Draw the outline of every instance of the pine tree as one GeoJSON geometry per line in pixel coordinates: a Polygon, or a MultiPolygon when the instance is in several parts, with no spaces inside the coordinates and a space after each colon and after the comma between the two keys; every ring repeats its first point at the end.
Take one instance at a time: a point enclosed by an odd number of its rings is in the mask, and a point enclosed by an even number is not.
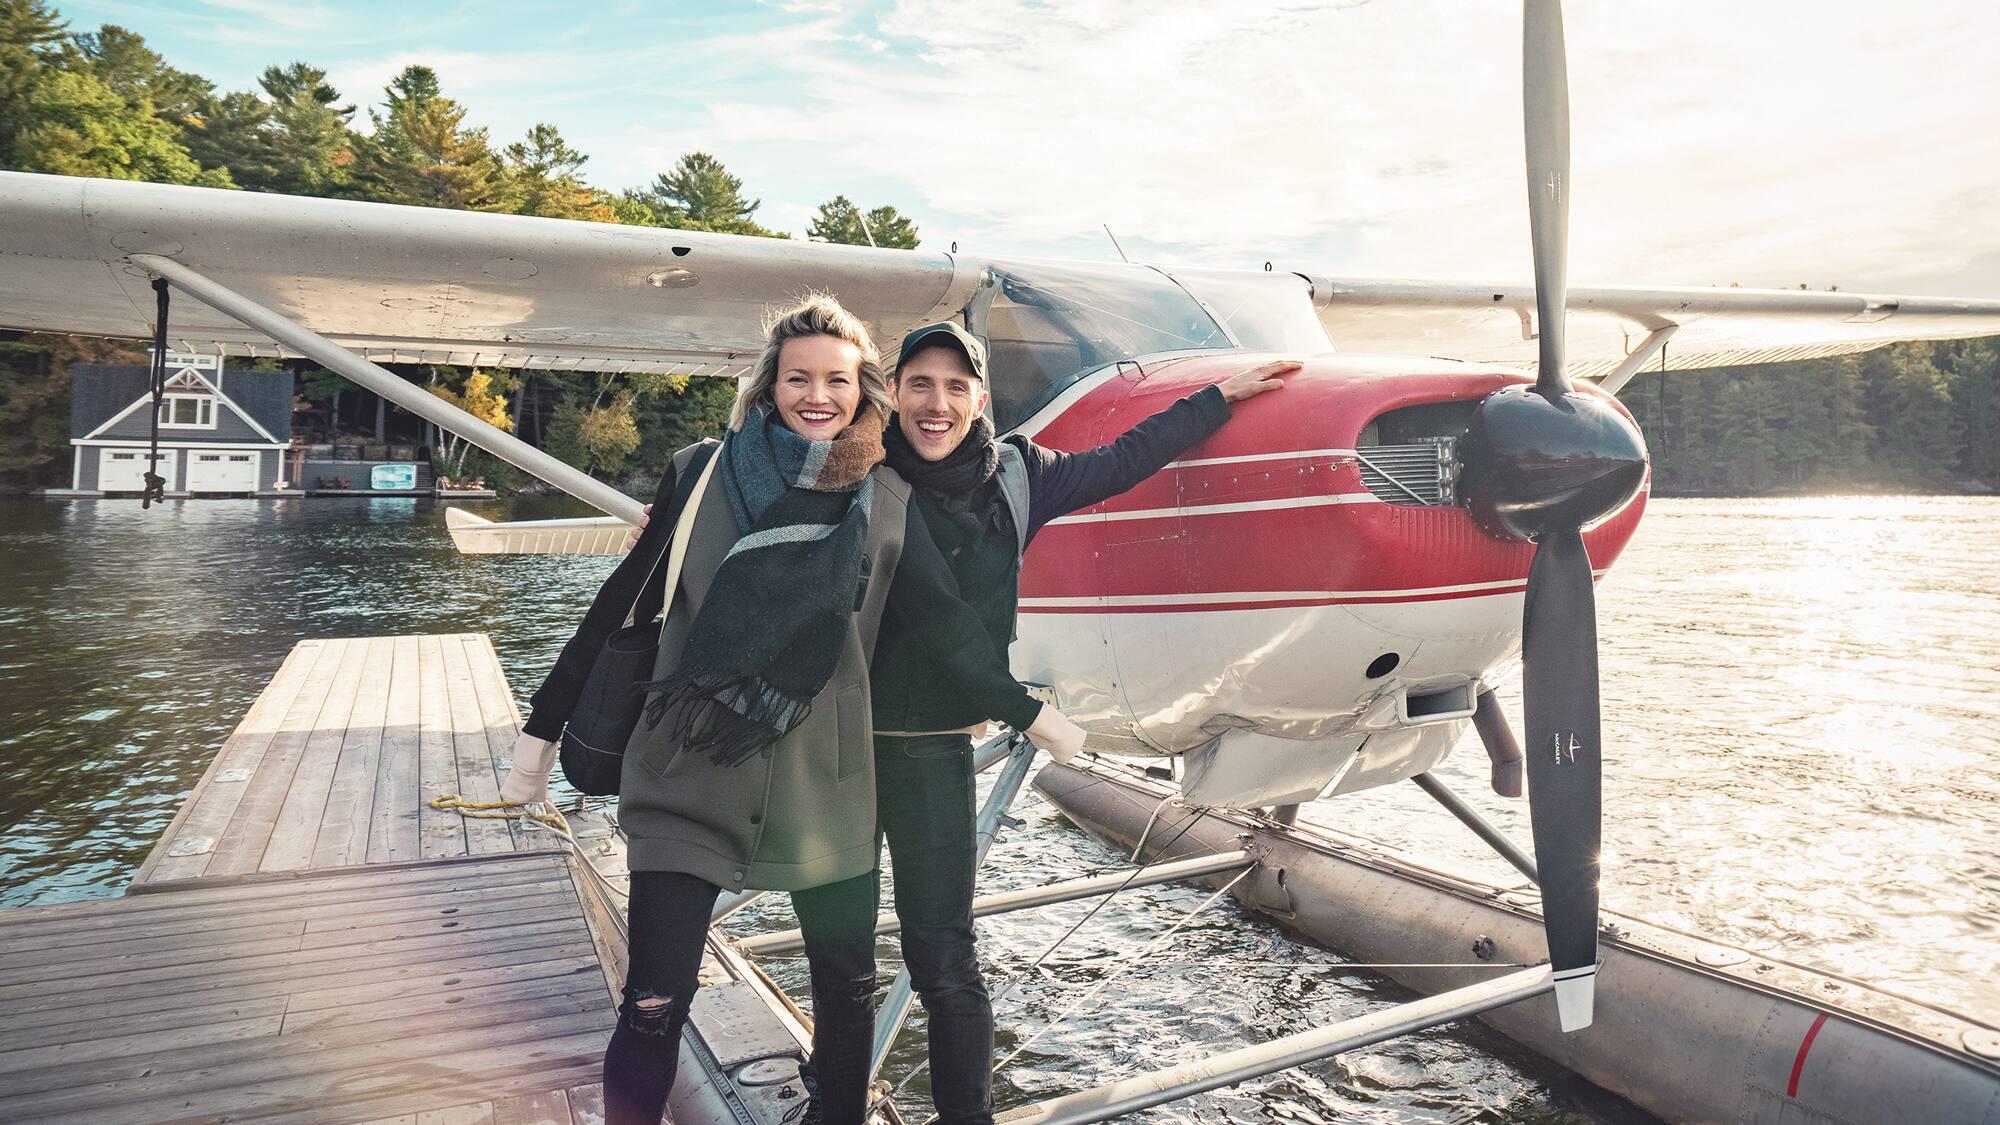
{"type": "Polygon", "coordinates": [[[236,186],[267,192],[278,175],[270,131],[271,107],[253,93],[238,91],[219,95],[207,94],[183,127],[183,140],[191,156],[203,167],[226,169],[236,186]]]}
{"type": "Polygon", "coordinates": [[[628,197],[650,209],[659,225],[679,229],[776,237],[787,237],[756,224],[751,217],[762,201],[743,199],[741,179],[730,174],[716,158],[700,151],[683,156],[672,171],[659,174],[651,186],[628,197]]]}
{"type": "Polygon", "coordinates": [[[299,61],[282,68],[274,66],[265,69],[258,83],[270,101],[269,136],[271,180],[257,189],[289,194],[336,195],[346,190],[355,156],[355,139],[349,126],[356,107],[339,104],[340,95],[326,80],[326,72],[299,61]]]}
{"type": "Polygon", "coordinates": [[[807,237],[829,242],[856,245],[871,245],[884,248],[914,249],[918,244],[918,233],[913,223],[890,206],[877,207],[864,214],[844,195],[838,195],[832,200],[821,205],[807,232],[807,237]]]}
{"type": "Polygon", "coordinates": [[[485,128],[465,128],[466,107],[441,95],[435,74],[426,67],[410,66],[385,89],[387,105],[383,113],[374,115],[375,134],[360,141],[354,185],[361,194],[378,201],[465,210],[504,210],[507,206],[505,177],[498,157],[490,149],[485,128]]]}
{"type": "Polygon", "coordinates": [[[504,156],[511,210],[518,214],[602,222],[618,222],[616,210],[601,194],[584,185],[577,174],[588,158],[567,145],[555,126],[540,122],[531,128],[525,140],[507,146],[504,156]]]}

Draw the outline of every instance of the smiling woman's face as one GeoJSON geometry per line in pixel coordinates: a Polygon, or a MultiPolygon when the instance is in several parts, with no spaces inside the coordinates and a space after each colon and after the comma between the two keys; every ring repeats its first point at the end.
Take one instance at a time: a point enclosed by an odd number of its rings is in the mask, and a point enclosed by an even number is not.
{"type": "Polygon", "coordinates": [[[787,340],[780,348],[777,377],[771,391],[775,407],[784,425],[810,440],[831,440],[850,424],[862,398],[859,371],[862,353],[854,344],[834,336],[818,335],[787,340]]]}

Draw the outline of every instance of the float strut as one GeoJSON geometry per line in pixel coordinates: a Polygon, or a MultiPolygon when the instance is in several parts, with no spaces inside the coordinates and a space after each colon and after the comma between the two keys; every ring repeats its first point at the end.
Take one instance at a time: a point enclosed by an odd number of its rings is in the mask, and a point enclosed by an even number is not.
{"type": "MultiPolygon", "coordinates": [[[[979,897],[972,904],[973,917],[978,918],[1098,896],[1128,889],[1233,872],[1252,865],[1256,859],[1248,851],[1236,850],[1215,855],[1152,865],[1133,872],[1123,871],[979,897]]],[[[764,934],[742,940],[738,945],[742,952],[755,956],[770,956],[795,952],[804,948],[802,931],[795,929],[764,934]]],[[[880,915],[874,931],[878,935],[900,932],[901,922],[894,914],[880,915]]]]}
{"type": "Polygon", "coordinates": [[[1530,857],[1440,780],[1426,772],[1415,775],[1412,780],[1533,882],[1539,884],[1539,876],[1534,860],[1530,857]]]}
{"type": "Polygon", "coordinates": [[[1473,718],[1474,727],[1491,762],[1491,786],[1497,795],[1517,799],[1523,793],[1524,754],[1493,692],[1489,689],[1480,692],[1477,698],[1473,718]]]}
{"type": "Polygon", "coordinates": [[[1177,1067],[1127,1078],[1101,1087],[1059,1097],[1001,1115],[997,1120],[1005,1125],[1073,1125],[1110,1120],[1139,1110],[1228,1086],[1425,1029],[1454,1022],[1553,991],[1553,977],[1548,966],[1539,966],[1459,989],[1408,1002],[1331,1025],[1196,1060],[1177,1067]]]}

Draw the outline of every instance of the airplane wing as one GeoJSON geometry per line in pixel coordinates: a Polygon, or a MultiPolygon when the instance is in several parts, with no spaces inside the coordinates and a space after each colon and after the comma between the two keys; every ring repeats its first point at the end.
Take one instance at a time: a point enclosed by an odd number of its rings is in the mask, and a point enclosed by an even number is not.
{"type": "MultiPolygon", "coordinates": [[[[885,341],[965,306],[979,283],[979,273],[949,255],[131,182],[0,172],[0,327],[148,339],[154,307],[148,274],[124,259],[135,252],[164,255],[374,361],[728,375],[742,374],[761,351],[765,309],[809,288],[832,291],[885,341]]],[[[185,350],[276,356],[277,347],[259,333],[193,300],[180,300],[169,314],[172,337],[185,350]]]]}
{"type": "MultiPolygon", "coordinates": [[[[0,172],[0,327],[139,339],[150,337],[153,302],[147,274],[125,256],[147,252],[173,258],[231,289],[375,361],[736,375],[755,360],[765,308],[811,287],[833,292],[887,343],[914,326],[954,315],[974,299],[991,263],[969,255],[859,247],[131,182],[0,172]]],[[[2000,335],[2000,301],[1766,290],[1577,288],[1570,291],[1570,356],[1579,376],[1608,372],[1655,330],[1670,329],[1670,368],[1773,361],[1862,350],[1895,340],[2000,335]]],[[[1234,275],[1279,300],[1309,300],[1338,351],[1420,354],[1533,366],[1532,286],[1336,278],[1303,272],[1234,275]]],[[[194,300],[180,300],[169,317],[174,341],[184,349],[255,355],[280,354],[267,338],[194,300]]],[[[1158,278],[1147,266],[1108,263],[1095,271],[1158,278]]],[[[1225,271],[1188,271],[1188,284],[1198,295],[1225,271]]]]}
{"type": "MultiPolygon", "coordinates": [[[[1875,295],[1838,292],[1725,288],[1574,287],[1569,290],[1567,341],[1572,376],[1597,377],[1613,370],[1654,332],[1665,329],[1666,370],[1778,362],[1865,351],[1895,341],[2000,335],[2000,300],[1875,295]]],[[[1430,355],[1533,369],[1537,360],[1533,284],[1473,284],[1309,276],[1319,320],[1342,351],[1430,355]]]]}

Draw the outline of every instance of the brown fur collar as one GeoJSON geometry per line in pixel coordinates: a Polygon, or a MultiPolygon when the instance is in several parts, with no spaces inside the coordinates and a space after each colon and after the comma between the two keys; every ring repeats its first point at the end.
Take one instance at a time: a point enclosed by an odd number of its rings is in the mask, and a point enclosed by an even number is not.
{"type": "Polygon", "coordinates": [[[814,489],[819,490],[838,490],[854,487],[878,464],[883,461],[885,454],[883,442],[885,422],[880,412],[873,403],[864,400],[850,425],[833,439],[830,452],[815,480],[814,489]]]}

